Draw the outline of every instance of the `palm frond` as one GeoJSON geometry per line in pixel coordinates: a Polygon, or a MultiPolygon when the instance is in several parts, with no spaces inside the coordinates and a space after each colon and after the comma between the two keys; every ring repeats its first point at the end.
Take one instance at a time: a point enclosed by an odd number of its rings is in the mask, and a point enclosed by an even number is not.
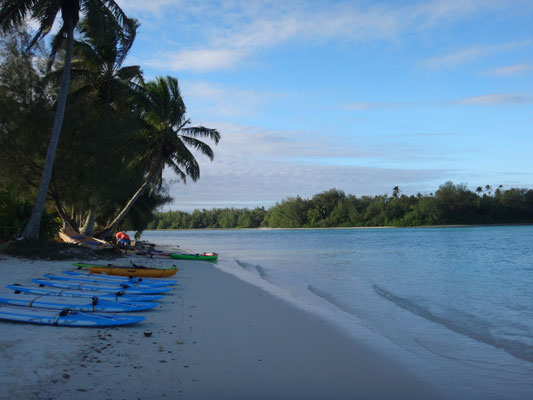
{"type": "Polygon", "coordinates": [[[38,1],[39,0],[0,0],[0,29],[5,33],[11,32],[15,28],[23,23],[26,19],[29,13],[38,1]]]}
{"type": "Polygon", "coordinates": [[[95,2],[101,6],[103,6],[110,11],[122,28],[125,24],[128,18],[117,3],[113,0],[85,0],[84,4],[85,3],[95,2]]]}
{"type": "MultiPolygon", "coordinates": [[[[33,9],[32,17],[38,21],[40,25],[40,27],[28,46],[29,48],[33,47],[38,40],[46,36],[50,31],[59,12],[60,12],[61,8],[58,2],[53,2],[45,1],[41,0],[36,3],[33,9]]],[[[57,51],[57,47],[54,53],[54,48],[52,48],[53,53],[50,57],[51,60],[53,60],[57,51]]],[[[64,33],[64,24],[60,30],[61,35],[65,34],[64,33]]]]}
{"type": "Polygon", "coordinates": [[[117,77],[122,80],[133,81],[139,81],[139,83],[141,78],[142,80],[142,72],[140,68],[140,66],[134,65],[135,66],[130,66],[124,67],[117,71],[116,74],[117,77]]]}
{"type": "Polygon", "coordinates": [[[98,52],[94,51],[93,47],[89,43],[82,41],[75,41],[73,50],[74,54],[74,58],[72,62],[73,66],[83,65],[85,69],[98,70],[104,62],[101,56],[98,52]]]}
{"type": "Polygon", "coordinates": [[[186,183],[187,175],[180,167],[177,163],[172,160],[170,160],[168,164],[168,166],[170,166],[174,173],[176,173],[181,180],[185,183],[186,183]]]}
{"type": "Polygon", "coordinates": [[[203,142],[195,138],[187,136],[180,136],[180,139],[185,143],[195,149],[199,151],[203,154],[207,156],[211,161],[214,159],[214,155],[213,151],[210,146],[203,142]]]}
{"type": "Polygon", "coordinates": [[[184,168],[187,175],[190,176],[193,181],[197,181],[200,176],[200,167],[195,157],[194,156],[184,143],[183,141],[179,140],[176,146],[176,150],[167,160],[167,164],[172,166],[174,164],[178,165],[184,168]]]}
{"type": "Polygon", "coordinates": [[[219,132],[215,129],[208,128],[201,126],[196,127],[190,127],[181,129],[181,133],[193,137],[205,137],[213,140],[217,145],[221,137],[219,132]]]}
{"type": "Polygon", "coordinates": [[[132,46],[136,36],[137,30],[140,26],[140,22],[136,19],[127,19],[123,29],[121,31],[121,37],[120,46],[118,47],[117,58],[116,63],[121,66],[128,54],[132,46]]]}

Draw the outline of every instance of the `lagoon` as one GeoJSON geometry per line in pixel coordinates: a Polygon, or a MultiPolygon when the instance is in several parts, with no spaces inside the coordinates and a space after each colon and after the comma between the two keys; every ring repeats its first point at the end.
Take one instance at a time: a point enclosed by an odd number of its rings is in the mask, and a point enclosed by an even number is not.
{"type": "Polygon", "coordinates": [[[368,343],[398,360],[450,394],[475,393],[481,398],[533,399],[533,226],[492,226],[486,227],[373,229],[247,230],[207,230],[145,231],[142,239],[161,245],[177,246],[192,252],[214,251],[220,253],[217,267],[299,306],[324,317],[348,332],[354,339],[368,343]]]}

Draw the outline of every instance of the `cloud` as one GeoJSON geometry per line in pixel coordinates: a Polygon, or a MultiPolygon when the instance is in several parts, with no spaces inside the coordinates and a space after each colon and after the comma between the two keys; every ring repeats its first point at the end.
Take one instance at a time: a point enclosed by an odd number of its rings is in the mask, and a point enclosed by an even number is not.
{"type": "Polygon", "coordinates": [[[185,81],[180,83],[182,88],[183,96],[187,103],[189,109],[194,110],[193,115],[204,115],[209,114],[218,118],[220,117],[227,118],[239,116],[249,116],[254,115],[261,111],[265,104],[275,100],[286,96],[282,94],[269,93],[238,89],[237,88],[214,84],[204,81],[185,81]]]}
{"type": "MultiPolygon", "coordinates": [[[[424,149],[420,143],[424,140],[419,137],[415,144],[400,137],[388,136],[377,138],[373,136],[349,139],[333,136],[316,136],[304,131],[271,130],[263,128],[226,123],[216,123],[205,121],[204,125],[218,129],[223,137],[214,149],[215,159],[211,163],[206,157],[197,156],[201,167],[201,178],[197,183],[189,182],[184,187],[182,183],[171,184],[170,193],[176,199],[170,208],[188,210],[200,207],[243,207],[270,206],[288,196],[300,195],[308,197],[333,187],[360,195],[384,194],[397,185],[404,187],[418,185],[416,191],[420,191],[421,182],[436,181],[441,183],[450,177],[450,171],[437,168],[415,168],[429,158],[438,159],[433,153],[435,146],[430,146],[431,150],[424,149]]],[[[172,172],[165,171],[166,179],[172,179],[172,172]]],[[[434,143],[434,138],[429,138],[429,143],[434,143]]]]}
{"type": "Polygon", "coordinates": [[[343,107],[349,110],[365,110],[375,108],[377,107],[377,103],[367,102],[356,102],[352,103],[346,104],[343,107]]]}
{"type": "Polygon", "coordinates": [[[490,94],[465,98],[457,100],[454,102],[458,104],[477,105],[490,105],[513,104],[518,104],[531,103],[532,99],[522,95],[516,94],[505,93],[503,94],[490,94]]]}
{"type": "Polygon", "coordinates": [[[507,76],[519,74],[527,72],[533,70],[533,65],[523,64],[514,64],[516,65],[511,65],[503,67],[492,69],[487,71],[486,74],[494,76],[507,76]]]}
{"type": "Polygon", "coordinates": [[[226,206],[243,207],[269,206],[289,196],[310,197],[315,194],[334,187],[349,193],[364,195],[390,193],[393,187],[397,185],[404,186],[430,180],[444,180],[447,172],[427,169],[421,170],[407,169],[382,168],[359,166],[309,165],[284,162],[260,163],[249,161],[235,163],[231,166],[221,167],[215,159],[212,165],[202,167],[202,177],[197,183],[189,184],[184,188],[180,183],[170,187],[170,193],[175,199],[172,209],[192,209],[202,207],[222,207],[226,206]]]}
{"type": "Polygon", "coordinates": [[[531,46],[531,41],[528,39],[517,42],[511,42],[497,45],[487,46],[477,46],[471,47],[447,54],[427,59],[422,61],[421,64],[425,67],[433,69],[448,68],[453,68],[465,63],[471,62],[484,57],[503,52],[508,52],[520,48],[531,46]]]}
{"type": "Polygon", "coordinates": [[[163,10],[171,6],[174,7],[181,7],[183,2],[182,0],[148,0],[150,1],[142,0],[116,0],[120,7],[126,12],[142,12],[154,14],[159,16],[162,15],[163,10]]]}
{"type": "Polygon", "coordinates": [[[159,53],[153,58],[144,62],[147,65],[154,68],[173,71],[190,70],[199,71],[218,70],[232,68],[242,60],[246,55],[244,51],[236,49],[188,49],[175,52],[169,52],[159,53]]]}
{"type": "Polygon", "coordinates": [[[412,103],[404,102],[405,103],[395,102],[383,102],[379,103],[375,102],[354,102],[348,103],[342,107],[348,110],[366,110],[373,109],[396,108],[407,107],[413,104],[412,103]]]}
{"type": "MultiPolygon", "coordinates": [[[[484,10],[501,9],[508,7],[508,2],[503,0],[438,0],[401,4],[342,1],[333,3],[290,1],[240,1],[224,2],[202,1],[184,4],[180,1],[160,0],[147,2],[136,1],[132,3],[123,1],[125,7],[134,11],[156,13],[163,16],[169,14],[176,18],[175,25],[184,32],[197,31],[196,45],[188,48],[157,54],[148,63],[154,67],[175,70],[197,70],[201,71],[233,68],[255,53],[289,42],[324,43],[332,40],[363,43],[377,40],[396,41],[405,34],[430,29],[437,25],[462,19],[484,10]]],[[[471,49],[464,54],[452,57],[448,62],[456,62],[461,57],[478,57],[485,49],[471,49]]]]}

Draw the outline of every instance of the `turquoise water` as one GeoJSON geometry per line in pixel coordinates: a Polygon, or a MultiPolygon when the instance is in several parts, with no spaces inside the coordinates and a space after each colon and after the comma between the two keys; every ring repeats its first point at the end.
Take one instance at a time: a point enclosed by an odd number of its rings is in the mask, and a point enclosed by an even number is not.
{"type": "Polygon", "coordinates": [[[328,318],[352,335],[397,358],[438,385],[449,398],[533,399],[533,226],[384,229],[182,231],[146,231],[142,239],[195,252],[214,251],[219,253],[218,267],[307,309],[328,318]]]}

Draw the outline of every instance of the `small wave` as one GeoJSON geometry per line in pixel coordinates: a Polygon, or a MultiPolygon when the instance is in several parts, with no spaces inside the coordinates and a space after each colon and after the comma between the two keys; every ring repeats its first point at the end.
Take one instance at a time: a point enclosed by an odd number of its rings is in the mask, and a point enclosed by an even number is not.
{"type": "Polygon", "coordinates": [[[255,265],[235,259],[235,262],[243,269],[249,272],[257,272],[261,278],[268,281],[269,274],[268,273],[265,268],[259,265],[255,265]]]}
{"type": "Polygon", "coordinates": [[[255,270],[255,266],[252,265],[252,264],[235,259],[235,262],[242,268],[247,271],[251,271],[255,270]]]}
{"type": "Polygon", "coordinates": [[[268,276],[268,274],[265,269],[266,268],[261,267],[260,265],[256,265],[255,268],[258,273],[259,273],[260,277],[266,280],[267,280],[268,276]]]}
{"type": "Polygon", "coordinates": [[[352,310],[348,309],[350,308],[344,304],[330,294],[308,284],[307,289],[312,293],[321,298],[325,300],[331,304],[345,312],[355,316],[355,315],[352,310]]]}
{"type": "Polygon", "coordinates": [[[380,296],[390,301],[399,307],[428,320],[441,325],[455,332],[475,340],[503,350],[516,358],[533,363],[533,347],[521,342],[494,337],[490,332],[491,325],[485,321],[471,314],[465,313],[459,310],[452,310],[454,319],[447,318],[444,316],[433,313],[428,309],[412,300],[400,297],[374,284],[374,291],[380,296]]]}

